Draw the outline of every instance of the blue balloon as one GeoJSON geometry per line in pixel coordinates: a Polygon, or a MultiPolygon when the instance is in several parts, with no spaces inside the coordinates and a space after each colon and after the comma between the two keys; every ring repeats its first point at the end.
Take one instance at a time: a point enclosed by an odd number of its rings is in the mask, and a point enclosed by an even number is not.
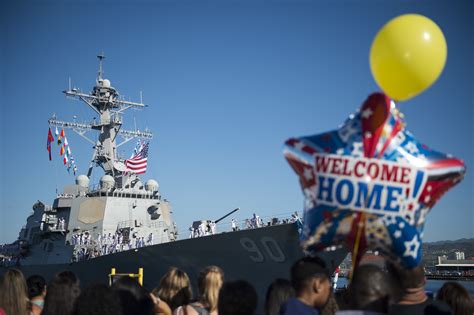
{"type": "Polygon", "coordinates": [[[350,116],[339,129],[318,135],[288,139],[285,144],[285,157],[298,176],[305,198],[305,210],[302,243],[303,248],[308,251],[317,251],[335,245],[345,245],[351,250],[358,244],[358,252],[362,253],[368,249],[377,250],[409,268],[419,265],[422,257],[422,233],[427,214],[443,194],[461,180],[465,173],[465,165],[460,159],[432,150],[418,141],[405,128],[405,123],[394,102],[382,93],[374,93],[368,97],[356,114],[350,116]]]}

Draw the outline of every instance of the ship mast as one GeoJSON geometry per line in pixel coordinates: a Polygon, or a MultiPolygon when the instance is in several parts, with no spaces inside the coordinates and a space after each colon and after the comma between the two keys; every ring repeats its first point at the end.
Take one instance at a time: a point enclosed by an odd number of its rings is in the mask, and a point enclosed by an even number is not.
{"type": "Polygon", "coordinates": [[[151,131],[127,130],[121,129],[122,125],[122,116],[125,111],[131,108],[142,108],[147,107],[140,99],[140,103],[123,100],[114,87],[112,87],[110,81],[103,78],[103,73],[102,62],[105,57],[103,53],[96,56],[99,60],[99,70],[95,85],[90,94],[82,93],[79,89],[74,88],[63,91],[67,96],[79,99],[91,108],[99,117],[98,121],[94,119],[92,123],[84,123],[70,122],[57,120],[55,116],[47,121],[52,126],[57,126],[71,129],[85,139],[94,145],[94,150],[87,176],[90,178],[92,171],[95,166],[101,167],[106,175],[112,175],[119,183],[118,179],[123,177],[123,173],[126,168],[122,160],[117,157],[117,148],[135,138],[151,139],[153,135],[151,131]],[[99,131],[99,138],[96,142],[87,137],[85,133],[90,130],[95,130],[99,131]],[[119,134],[123,139],[122,143],[117,144],[116,139],[119,134]]]}

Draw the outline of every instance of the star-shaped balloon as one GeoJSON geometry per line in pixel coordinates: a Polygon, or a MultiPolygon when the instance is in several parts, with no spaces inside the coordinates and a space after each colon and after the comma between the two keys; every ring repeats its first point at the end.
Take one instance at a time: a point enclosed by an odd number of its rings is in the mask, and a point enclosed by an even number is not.
{"type": "Polygon", "coordinates": [[[378,250],[399,261],[409,268],[417,266],[422,258],[421,248],[423,226],[429,211],[444,193],[460,181],[465,174],[465,167],[462,161],[451,156],[435,151],[420,143],[406,130],[404,121],[394,102],[382,93],[371,94],[356,114],[350,116],[339,129],[321,134],[287,140],[285,146],[285,157],[297,174],[305,197],[305,211],[302,244],[303,248],[310,251],[321,250],[329,246],[345,244],[352,250],[356,244],[359,254],[368,249],[378,250]]]}

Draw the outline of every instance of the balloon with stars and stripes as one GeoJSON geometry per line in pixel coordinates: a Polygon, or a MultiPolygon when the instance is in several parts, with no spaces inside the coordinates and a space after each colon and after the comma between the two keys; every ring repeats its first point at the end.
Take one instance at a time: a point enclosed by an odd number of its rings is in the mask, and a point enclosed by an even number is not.
{"type": "Polygon", "coordinates": [[[358,112],[352,115],[338,129],[322,134],[290,139],[285,142],[285,157],[298,176],[305,198],[305,211],[302,244],[306,250],[315,251],[335,245],[346,245],[349,249],[354,250],[356,243],[359,255],[369,249],[378,250],[409,268],[419,265],[422,257],[422,234],[427,214],[445,192],[462,180],[466,169],[463,161],[446,154],[435,151],[418,141],[405,127],[403,116],[398,110],[394,102],[382,93],[373,93],[363,104],[358,112]]]}

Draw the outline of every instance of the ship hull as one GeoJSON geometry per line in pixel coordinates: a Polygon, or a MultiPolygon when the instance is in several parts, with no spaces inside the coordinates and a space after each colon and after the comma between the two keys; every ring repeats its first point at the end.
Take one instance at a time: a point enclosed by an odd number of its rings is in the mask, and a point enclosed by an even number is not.
{"type": "MultiPolygon", "coordinates": [[[[82,286],[86,286],[92,283],[109,283],[108,275],[112,268],[116,268],[117,273],[137,273],[139,267],[144,268],[144,286],[150,290],[157,286],[160,279],[170,266],[175,266],[186,271],[193,283],[195,290],[197,276],[200,270],[209,265],[218,265],[224,270],[226,280],[232,280],[243,279],[253,284],[259,296],[259,304],[263,303],[267,286],[277,278],[289,278],[289,271],[292,264],[304,255],[299,246],[299,239],[296,224],[286,224],[268,227],[232,232],[166,243],[108,255],[85,261],[67,264],[33,265],[20,267],[26,276],[34,274],[39,274],[50,280],[55,273],[64,270],[71,270],[79,276],[82,286]]],[[[346,252],[341,250],[330,252],[325,252],[320,255],[333,271],[345,257],[346,252]]]]}

